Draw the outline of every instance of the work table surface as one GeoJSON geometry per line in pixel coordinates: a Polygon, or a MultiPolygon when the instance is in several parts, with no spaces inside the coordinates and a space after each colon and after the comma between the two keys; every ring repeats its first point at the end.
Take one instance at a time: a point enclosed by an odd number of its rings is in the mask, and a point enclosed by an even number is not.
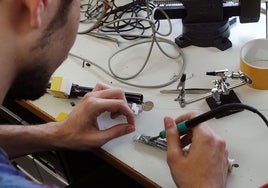
{"type": "MultiPolygon", "coordinates": [[[[137,135],[142,134],[153,136],[158,134],[164,127],[163,118],[167,115],[175,118],[181,114],[185,113],[192,110],[196,110],[201,113],[210,110],[205,100],[190,104],[183,108],[174,100],[177,96],[173,94],[161,94],[159,90],[168,89],[176,89],[178,82],[172,84],[163,88],[159,88],[151,89],[128,86],[117,81],[100,70],[93,65],[89,66],[84,66],[82,61],[72,57],[68,57],[64,63],[57,69],[54,75],[61,76],[76,84],[83,86],[93,87],[98,82],[102,82],[113,87],[120,87],[126,91],[142,93],[144,96],[144,102],[151,101],[155,104],[151,111],[143,112],[136,116],[136,132],[113,140],[104,145],[102,149],[107,152],[117,160],[125,164],[146,179],[150,180],[162,187],[175,187],[166,162],[166,152],[162,150],[132,141],[137,135]]],[[[239,166],[238,168],[234,168],[228,178],[227,187],[231,188],[238,187],[258,187],[268,181],[267,174],[268,176],[268,129],[260,117],[253,113],[248,111],[244,111],[224,118],[208,120],[208,125],[218,134],[223,137],[226,141],[229,152],[229,157],[234,159],[239,166]]],[[[211,47],[205,48],[190,46],[182,49],[185,59],[186,67],[185,72],[187,76],[186,84],[186,88],[195,87],[213,88],[212,81],[214,77],[206,76],[205,72],[217,70],[226,69],[230,71],[239,71],[240,48],[248,41],[257,38],[265,38],[265,19],[263,14],[258,23],[242,24],[238,22],[231,26],[231,32],[230,39],[232,42],[232,47],[224,51],[211,47]]],[[[84,35],[78,35],[74,46],[70,52],[92,61],[108,70],[107,61],[112,54],[119,49],[130,44],[130,42],[119,38],[120,42],[118,47],[115,43],[84,35]]],[[[168,82],[180,69],[181,65],[167,58],[155,47],[149,63],[142,74],[129,82],[141,84],[151,85],[168,82]]],[[[64,99],[56,98],[49,94],[47,94],[38,100],[30,102],[53,117],[57,117],[60,112],[68,113],[74,108],[71,103],[77,104],[80,99],[64,99]]],[[[241,102],[256,108],[268,118],[268,103],[267,101],[268,91],[264,90],[258,90],[245,86],[234,89],[241,102]]],[[[137,71],[136,67],[141,65],[146,52],[149,48],[149,44],[146,43],[127,50],[121,57],[123,60],[117,65],[116,70],[128,73],[137,71]]],[[[120,121],[120,118],[112,121],[107,113],[99,117],[99,121],[101,128],[107,128],[120,121]]],[[[167,38],[172,40],[181,33],[181,20],[172,20],[173,26],[173,33],[167,38]]],[[[172,53],[171,47],[164,45],[164,49],[172,53]]],[[[186,95],[186,97],[194,97],[191,95],[186,95]]],[[[161,30],[166,30],[165,26],[161,30]]],[[[167,24],[163,21],[163,25],[167,24]]]]}

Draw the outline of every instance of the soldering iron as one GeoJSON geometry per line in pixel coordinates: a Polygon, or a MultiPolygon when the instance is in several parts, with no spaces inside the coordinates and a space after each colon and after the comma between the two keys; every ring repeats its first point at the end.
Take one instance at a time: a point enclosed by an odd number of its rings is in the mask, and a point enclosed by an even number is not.
{"type": "MultiPolygon", "coordinates": [[[[184,133],[190,130],[194,127],[201,123],[216,117],[222,114],[227,112],[225,111],[236,110],[243,110],[245,109],[255,113],[259,115],[268,127],[268,122],[265,116],[256,109],[250,106],[244,104],[238,103],[231,103],[229,104],[225,104],[218,107],[212,110],[202,114],[192,119],[183,121],[179,123],[176,125],[177,129],[180,133],[184,133]]],[[[153,139],[162,138],[166,138],[166,130],[162,130],[157,137],[153,137],[153,139]]]]}

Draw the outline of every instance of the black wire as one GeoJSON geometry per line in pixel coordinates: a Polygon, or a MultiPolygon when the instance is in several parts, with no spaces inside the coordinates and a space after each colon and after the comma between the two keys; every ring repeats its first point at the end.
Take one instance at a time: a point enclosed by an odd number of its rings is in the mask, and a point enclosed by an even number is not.
{"type": "Polygon", "coordinates": [[[186,121],[186,123],[185,123],[188,128],[191,128],[199,124],[208,120],[216,117],[219,115],[224,114],[228,111],[239,110],[243,110],[245,109],[257,114],[260,116],[267,126],[268,128],[268,121],[264,115],[261,112],[254,108],[250,106],[244,104],[238,103],[232,103],[228,104],[225,104],[218,107],[200,115],[192,119],[186,121]]]}
{"type": "MultiPolygon", "coordinates": [[[[86,19],[91,20],[92,18],[92,15],[94,15],[93,17],[96,18],[95,14],[92,13],[99,12],[101,12],[98,14],[101,14],[102,10],[104,7],[103,3],[99,1],[94,2],[94,0],[88,0],[88,2],[80,5],[80,14],[82,14],[86,19]]],[[[114,1],[114,0],[110,1],[109,2],[114,6],[115,6],[114,1]]],[[[81,20],[82,22],[87,20],[81,20]]]]}
{"type": "MultiPolygon", "coordinates": [[[[146,16],[147,18],[147,9],[146,2],[143,0],[136,0],[122,6],[113,6],[116,7],[112,9],[109,13],[109,17],[106,17],[104,22],[103,20],[103,24],[113,21],[125,18],[128,18],[124,20],[119,22],[115,22],[112,26],[111,24],[100,30],[103,32],[115,32],[119,34],[125,33],[128,32],[135,30],[139,30],[142,32],[138,35],[142,36],[146,32],[144,31],[151,28],[151,26],[149,23],[145,26],[146,21],[142,20],[132,19],[130,18],[135,18],[142,14],[142,10],[146,16]]],[[[138,36],[131,36],[121,35],[121,37],[127,40],[133,40],[141,37],[138,36]]],[[[151,2],[149,5],[150,8],[149,13],[151,14],[153,10],[155,7],[151,2]]],[[[160,24],[159,20],[155,20],[156,29],[158,30],[160,26],[160,24]]]]}

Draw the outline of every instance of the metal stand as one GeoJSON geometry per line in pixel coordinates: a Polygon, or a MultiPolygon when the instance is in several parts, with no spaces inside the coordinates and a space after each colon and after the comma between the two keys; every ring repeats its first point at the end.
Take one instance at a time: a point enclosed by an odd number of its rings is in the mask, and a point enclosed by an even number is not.
{"type": "MultiPolygon", "coordinates": [[[[225,70],[220,70],[211,72],[207,72],[206,74],[212,76],[218,76],[221,78],[217,80],[214,80],[213,82],[215,86],[209,92],[190,99],[185,99],[185,82],[184,84],[185,79],[181,80],[177,88],[179,94],[175,101],[178,101],[181,107],[185,107],[188,104],[199,101],[204,99],[208,99],[210,102],[211,106],[215,106],[215,107],[222,104],[224,98],[225,103],[228,103],[228,99],[229,97],[229,102],[232,102],[236,96],[234,96],[233,89],[241,86],[246,84],[250,84],[253,82],[252,81],[248,76],[241,72],[233,72],[230,74],[228,74],[228,69],[223,69],[225,70]],[[227,81],[228,78],[235,79],[239,79],[240,81],[231,85],[227,81]]],[[[238,97],[235,101],[235,102],[239,102],[239,101],[238,97]]]]}

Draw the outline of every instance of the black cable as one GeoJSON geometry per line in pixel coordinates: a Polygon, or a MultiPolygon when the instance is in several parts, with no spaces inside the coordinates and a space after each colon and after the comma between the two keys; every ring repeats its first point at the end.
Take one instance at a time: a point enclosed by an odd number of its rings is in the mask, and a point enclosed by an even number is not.
{"type": "MultiPolygon", "coordinates": [[[[244,104],[238,103],[232,103],[228,104],[225,104],[218,107],[200,115],[189,120],[183,121],[179,123],[176,125],[177,129],[180,133],[182,135],[189,131],[194,127],[200,124],[201,123],[216,117],[222,114],[224,114],[227,112],[225,111],[236,110],[243,110],[245,109],[257,114],[260,116],[267,126],[268,128],[268,122],[265,116],[260,112],[256,109],[250,106],[244,104]]],[[[155,140],[160,137],[161,138],[166,138],[166,130],[162,130],[159,134],[159,136],[153,137],[152,136],[151,141],[155,140]]]]}
{"type": "MultiPolygon", "coordinates": [[[[82,97],[89,92],[92,92],[93,88],[92,87],[80,86],[77,84],[72,84],[71,90],[69,96],[67,97],[71,98],[82,97]]],[[[129,92],[125,92],[125,96],[128,103],[130,103],[143,104],[143,94],[139,93],[129,92]]],[[[50,89],[51,87],[51,83],[50,81],[47,85],[47,89],[50,89]]]]}
{"type": "Polygon", "coordinates": [[[245,109],[257,114],[260,116],[267,126],[268,128],[268,121],[264,115],[261,112],[254,108],[250,106],[244,104],[238,103],[231,103],[229,104],[225,104],[218,107],[200,115],[192,119],[186,121],[186,126],[189,128],[191,128],[203,122],[216,117],[219,115],[227,113],[225,112],[227,111],[239,110],[243,110],[245,109]]]}
{"type": "MultiPolygon", "coordinates": [[[[100,31],[108,33],[114,33],[122,34],[121,37],[127,40],[134,40],[141,37],[136,36],[127,36],[123,34],[125,33],[129,33],[130,31],[137,30],[141,30],[140,36],[144,34],[146,30],[151,28],[151,24],[146,25],[146,21],[142,20],[134,19],[131,18],[136,18],[140,16],[138,15],[143,15],[143,11],[147,14],[147,9],[146,2],[142,0],[135,0],[133,1],[120,7],[114,6],[114,7],[109,13],[109,17],[105,17],[105,21],[101,22],[106,26],[100,29],[100,31]],[[110,24],[108,23],[116,20],[120,20],[123,19],[122,21],[116,22],[114,24],[110,24]]],[[[150,2],[149,7],[150,8],[149,12],[152,13],[155,7],[156,6],[151,3],[150,2]]],[[[156,29],[158,30],[160,28],[160,24],[159,20],[155,20],[156,29]]]]}
{"type": "MultiPolygon", "coordinates": [[[[131,2],[121,6],[117,6],[114,2],[114,0],[110,0],[109,3],[110,9],[104,8],[107,6],[102,2],[96,2],[92,0],[88,0],[88,2],[80,5],[80,10],[81,18],[80,22],[91,25],[87,30],[78,32],[80,34],[85,34],[90,32],[96,29],[105,24],[106,26],[101,28],[100,31],[107,33],[115,33],[119,35],[126,40],[134,40],[142,37],[145,33],[145,31],[151,28],[151,24],[146,22],[144,19],[136,19],[137,17],[145,15],[148,20],[148,14],[151,15],[155,7],[154,3],[149,3],[147,8],[147,2],[144,0],[134,0],[131,2]],[[136,36],[127,35],[130,31],[140,32],[138,35],[136,32],[136,36]],[[113,22],[116,20],[122,20],[111,24],[108,23],[113,22]],[[149,8],[148,12],[147,11],[148,6],[149,8]]],[[[160,21],[155,19],[155,30],[158,30],[160,27],[160,21]]]]}

